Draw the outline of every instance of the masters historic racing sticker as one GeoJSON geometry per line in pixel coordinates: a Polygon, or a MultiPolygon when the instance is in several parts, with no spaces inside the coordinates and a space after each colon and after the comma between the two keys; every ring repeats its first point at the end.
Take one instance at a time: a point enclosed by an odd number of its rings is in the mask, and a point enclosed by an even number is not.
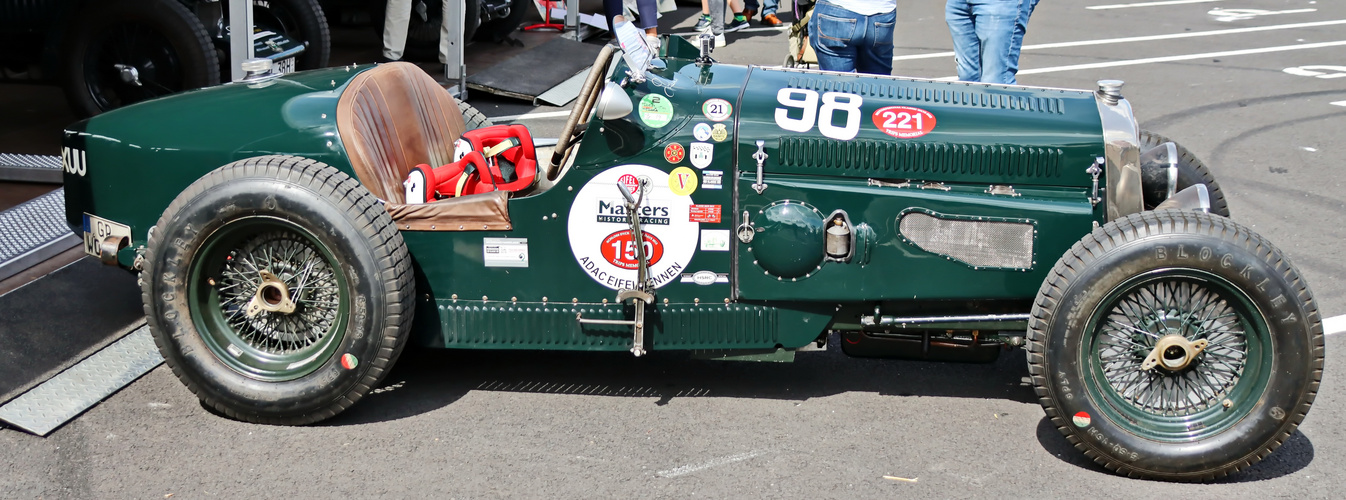
{"type": "MultiPolygon", "coordinates": [[[[586,183],[576,195],[568,219],[568,234],[571,250],[579,265],[590,278],[611,289],[637,289],[638,266],[635,237],[631,234],[623,196],[617,186],[619,182],[630,187],[643,180],[645,195],[638,213],[644,238],[641,243],[649,263],[649,275],[656,289],[679,280],[697,249],[700,224],[691,220],[691,196],[674,194],[669,185],[670,175],[661,170],[645,165],[622,165],[605,170],[586,183]]],[[[695,171],[684,167],[679,167],[691,174],[695,183],[695,171]]]]}
{"type": "Polygon", "coordinates": [[[903,106],[888,106],[876,110],[871,117],[875,126],[885,133],[896,138],[907,139],[920,137],[932,131],[936,125],[936,117],[929,111],[918,108],[903,106]]]}

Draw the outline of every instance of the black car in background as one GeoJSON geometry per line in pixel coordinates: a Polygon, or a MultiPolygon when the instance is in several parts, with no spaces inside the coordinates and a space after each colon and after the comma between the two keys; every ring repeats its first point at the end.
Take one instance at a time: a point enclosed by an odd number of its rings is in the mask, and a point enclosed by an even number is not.
{"type": "MultiPolygon", "coordinates": [[[[110,109],[188,89],[214,85],[229,79],[229,35],[228,0],[0,0],[0,82],[54,83],[63,87],[72,111],[78,116],[91,116],[110,109]]],[[[283,72],[324,67],[329,59],[330,32],[318,0],[252,0],[254,23],[253,41],[255,56],[269,58],[283,72]]]]}

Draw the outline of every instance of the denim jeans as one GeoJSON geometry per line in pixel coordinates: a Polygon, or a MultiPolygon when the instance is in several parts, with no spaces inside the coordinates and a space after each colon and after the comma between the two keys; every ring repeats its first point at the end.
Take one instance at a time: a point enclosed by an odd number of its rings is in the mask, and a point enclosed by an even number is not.
{"type": "MultiPolygon", "coordinates": [[[[760,0],[760,10],[759,15],[764,16],[770,14],[775,14],[778,10],[779,0],[760,0]]],[[[758,10],[759,4],[759,0],[745,0],[745,10],[749,9],[758,10]]]]}
{"type": "Polygon", "coordinates": [[[1019,67],[1018,63],[1027,24],[1035,7],[1039,0],[1023,0],[1019,17],[1017,21],[1011,48],[1011,54],[1009,62],[1009,70],[1012,77],[1017,74],[1019,67]]]}
{"type": "Polygon", "coordinates": [[[892,63],[895,11],[868,16],[861,15],[824,0],[816,4],[808,27],[811,46],[815,52],[821,70],[891,75],[892,63]]]}
{"type": "Polygon", "coordinates": [[[959,79],[965,81],[1014,84],[1018,48],[1014,43],[1018,22],[1023,10],[1024,0],[948,0],[946,4],[946,20],[952,36],[959,79]]]}

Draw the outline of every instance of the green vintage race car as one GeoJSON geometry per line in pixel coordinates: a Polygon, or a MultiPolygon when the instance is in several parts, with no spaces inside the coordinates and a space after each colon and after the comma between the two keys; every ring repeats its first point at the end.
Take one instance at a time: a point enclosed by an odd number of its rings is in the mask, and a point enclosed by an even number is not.
{"type": "Polygon", "coordinates": [[[1119,82],[1102,81],[1096,91],[962,83],[714,63],[705,49],[671,38],[651,63],[609,46],[600,54],[555,148],[536,147],[523,126],[490,126],[412,65],[351,66],[274,76],[262,66],[248,80],[134,105],[70,126],[63,142],[68,218],[91,255],[140,273],[148,322],[169,367],[205,404],[235,419],[272,424],[306,424],[338,415],[378,385],[408,343],[437,348],[614,351],[680,350],[723,359],[785,360],[835,339],[848,355],[987,362],[1007,347],[1027,346],[1028,370],[1047,415],[1078,449],[1119,474],[1181,480],[1215,479],[1247,467],[1274,451],[1301,423],[1316,395],[1324,364],[1324,331],[1309,287],[1280,249],[1232,219],[1209,169],[1182,147],[1139,128],[1119,82]]]}

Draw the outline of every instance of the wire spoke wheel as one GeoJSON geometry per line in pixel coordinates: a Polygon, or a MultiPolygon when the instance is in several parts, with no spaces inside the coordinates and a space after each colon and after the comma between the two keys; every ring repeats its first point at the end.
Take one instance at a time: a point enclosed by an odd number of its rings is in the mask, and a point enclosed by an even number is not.
{"type": "Polygon", "coordinates": [[[205,255],[193,269],[193,315],[210,350],[231,368],[247,376],[270,381],[297,378],[315,370],[321,364],[309,362],[328,358],[338,342],[349,309],[344,277],[336,271],[333,258],[305,231],[277,219],[262,217],[238,221],[220,229],[206,246],[205,255]],[[294,304],[290,310],[278,306],[284,301],[294,304]]]}
{"type": "MultiPolygon", "coordinates": [[[[1220,402],[1239,380],[1248,356],[1247,333],[1240,316],[1229,303],[1197,282],[1187,281],[1163,281],[1148,284],[1125,295],[1105,315],[1094,350],[1104,379],[1120,398],[1142,411],[1163,416],[1189,416],[1220,402]],[[1189,340],[1207,339],[1210,344],[1183,370],[1168,370],[1158,367],[1143,370],[1143,362],[1156,347],[1160,338],[1168,335],[1178,335],[1189,340]]],[[[1170,352],[1175,357],[1182,354],[1170,352]]]]}
{"type": "Polygon", "coordinates": [[[1029,371],[1044,409],[1054,425],[1078,449],[1102,466],[1126,476],[1206,482],[1242,470],[1261,460],[1286,441],[1304,418],[1317,392],[1324,358],[1322,328],[1312,295],[1297,271],[1278,249],[1247,228],[1217,215],[1169,210],[1134,214],[1111,222],[1088,234],[1056,263],[1035,300],[1029,327],[1029,371]]]}

